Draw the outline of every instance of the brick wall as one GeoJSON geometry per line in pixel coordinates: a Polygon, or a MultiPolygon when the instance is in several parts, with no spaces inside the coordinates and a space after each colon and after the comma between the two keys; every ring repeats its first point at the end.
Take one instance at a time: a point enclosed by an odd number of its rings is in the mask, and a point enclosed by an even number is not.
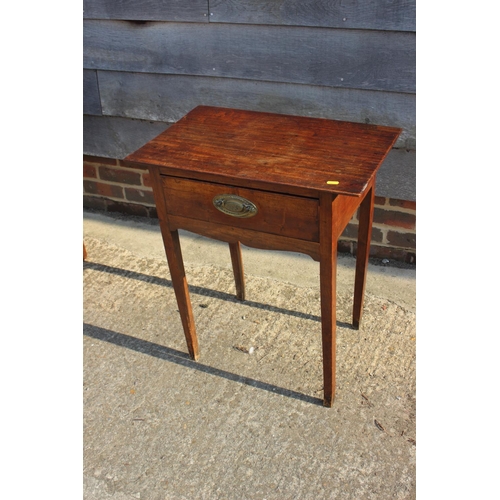
{"type": "MultiPolygon", "coordinates": [[[[148,171],[144,169],[127,167],[119,160],[84,155],[83,167],[84,207],[106,211],[157,218],[154,200],[148,171]]],[[[416,263],[416,202],[376,197],[370,254],[372,257],[410,263],[416,263]]],[[[339,242],[338,250],[355,255],[358,220],[357,212],[346,228],[339,242]]]]}
{"type": "Polygon", "coordinates": [[[121,160],[89,156],[84,155],[83,169],[84,207],[113,212],[117,212],[148,217],[157,217],[152,189],[147,169],[131,168],[124,166],[121,160]]]}
{"type": "MultiPolygon", "coordinates": [[[[416,263],[416,202],[385,198],[376,196],[370,250],[370,255],[376,258],[394,260],[414,264],[416,263]]],[[[339,244],[339,251],[348,252],[355,255],[358,223],[358,214],[357,212],[344,231],[339,244]]]]}

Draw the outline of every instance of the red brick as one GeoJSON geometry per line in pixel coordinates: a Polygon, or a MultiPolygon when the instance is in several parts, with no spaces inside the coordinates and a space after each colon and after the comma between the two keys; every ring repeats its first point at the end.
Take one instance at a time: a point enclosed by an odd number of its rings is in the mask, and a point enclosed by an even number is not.
{"type": "Polygon", "coordinates": [[[149,217],[149,213],[148,208],[142,205],[135,204],[129,203],[119,202],[108,200],[107,207],[108,212],[115,212],[137,216],[149,217]]]}
{"type": "Polygon", "coordinates": [[[416,218],[414,214],[389,210],[379,209],[381,208],[375,208],[374,213],[374,223],[378,224],[382,224],[390,226],[403,228],[408,229],[415,229],[415,222],[416,218]]]}
{"type": "Polygon", "coordinates": [[[149,207],[142,205],[132,203],[122,202],[101,197],[95,196],[83,195],[83,207],[88,209],[99,210],[105,212],[114,212],[128,215],[146,217],[153,219],[158,219],[156,207],[149,207]]]}
{"type": "Polygon", "coordinates": [[[106,184],[92,181],[84,180],[84,192],[88,194],[92,194],[117,198],[123,198],[123,188],[119,186],[110,184],[106,184]]]}
{"type": "Polygon", "coordinates": [[[83,155],[83,160],[86,162],[117,166],[116,165],[118,160],[111,158],[103,157],[87,155],[83,155]]]}
{"type": "Polygon", "coordinates": [[[358,230],[358,225],[351,222],[346,226],[346,227],[341,235],[342,238],[357,238],[358,230]]]}
{"type": "MultiPolygon", "coordinates": [[[[374,200],[374,205],[375,207],[379,206],[380,207],[385,206],[386,198],[376,196],[374,200]]],[[[358,208],[354,214],[351,222],[354,221],[359,221],[359,213],[360,209],[358,208]]]]}
{"type": "Polygon", "coordinates": [[[112,168],[101,166],[103,167],[99,167],[99,175],[102,180],[132,185],[141,185],[141,174],[139,173],[126,170],[112,168]]]}
{"type": "Polygon", "coordinates": [[[145,187],[151,187],[152,189],[152,184],[149,172],[147,172],[142,174],[142,178],[143,184],[145,187]]]}
{"type": "Polygon", "coordinates": [[[375,242],[381,243],[383,240],[383,233],[379,228],[373,227],[372,226],[371,243],[371,244],[375,242]]]}
{"type": "Polygon", "coordinates": [[[83,167],[83,176],[87,178],[96,178],[97,176],[96,168],[92,165],[84,162],[83,167]]]}
{"type": "Polygon", "coordinates": [[[352,254],[353,250],[352,249],[352,242],[343,240],[338,240],[337,247],[337,251],[343,253],[347,253],[352,254]]]}
{"type": "MultiPolygon", "coordinates": [[[[406,249],[377,245],[372,243],[370,247],[370,257],[378,259],[388,259],[393,261],[404,262],[410,264],[416,264],[416,255],[414,251],[406,249]]],[[[350,255],[356,256],[357,250],[357,243],[352,241],[340,240],[339,239],[337,247],[338,252],[352,254],[350,255]]]]}
{"type": "Polygon", "coordinates": [[[133,202],[137,202],[141,204],[145,204],[154,205],[155,203],[152,191],[149,191],[131,188],[125,188],[126,199],[133,202]]]}
{"type": "Polygon", "coordinates": [[[121,160],[118,160],[117,162],[118,166],[126,168],[132,168],[142,170],[148,170],[148,168],[144,166],[135,165],[132,167],[126,164],[121,160]]]}
{"type": "Polygon", "coordinates": [[[404,261],[407,263],[412,264],[416,264],[416,254],[412,252],[406,252],[406,255],[404,261]]]}
{"type": "Polygon", "coordinates": [[[414,264],[416,263],[415,257],[415,253],[407,250],[398,248],[382,246],[372,245],[370,248],[370,257],[380,259],[387,259],[400,262],[404,262],[414,264]]]}
{"type": "MultiPolygon", "coordinates": [[[[357,239],[358,235],[358,224],[349,223],[340,237],[345,238],[357,239]]],[[[373,227],[372,228],[371,242],[376,242],[381,243],[383,240],[383,232],[379,228],[373,227]]]]}
{"type": "Polygon", "coordinates": [[[393,231],[387,231],[387,242],[392,246],[396,247],[409,248],[413,249],[416,248],[416,235],[411,233],[404,233],[393,231]]]}
{"type": "Polygon", "coordinates": [[[83,207],[88,208],[102,210],[106,210],[107,204],[107,200],[104,198],[93,196],[84,195],[83,198],[83,207]]]}
{"type": "Polygon", "coordinates": [[[409,209],[412,210],[416,210],[416,202],[414,201],[400,200],[394,199],[390,199],[389,201],[389,205],[392,206],[409,209]]]}
{"type": "Polygon", "coordinates": [[[158,215],[157,211],[156,206],[152,207],[148,207],[149,217],[152,218],[158,219],[158,215]]]}
{"type": "Polygon", "coordinates": [[[392,259],[399,260],[400,256],[403,252],[399,249],[396,251],[394,248],[375,245],[370,247],[370,257],[374,258],[385,259],[392,259]]]}

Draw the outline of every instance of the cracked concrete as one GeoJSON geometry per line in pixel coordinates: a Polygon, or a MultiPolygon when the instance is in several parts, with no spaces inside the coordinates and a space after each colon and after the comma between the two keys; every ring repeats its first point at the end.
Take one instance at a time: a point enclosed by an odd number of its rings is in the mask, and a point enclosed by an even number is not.
{"type": "Polygon", "coordinates": [[[247,301],[237,302],[227,246],[185,232],[180,235],[200,346],[200,361],[189,360],[158,226],[154,221],[84,212],[84,238],[89,257],[84,264],[84,499],[105,499],[363,499],[415,499],[415,340],[415,269],[370,265],[363,321],[360,330],[350,328],[354,261],[350,256],[339,258],[337,309],[337,394],[332,408],[323,408],[318,264],[305,256],[243,248],[247,285],[247,301]]]}

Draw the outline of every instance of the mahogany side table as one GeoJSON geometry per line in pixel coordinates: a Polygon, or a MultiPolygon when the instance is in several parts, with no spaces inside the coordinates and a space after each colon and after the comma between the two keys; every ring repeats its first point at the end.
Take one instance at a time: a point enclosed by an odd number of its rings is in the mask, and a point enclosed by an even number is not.
{"type": "Polygon", "coordinates": [[[336,278],[338,238],[359,207],[359,224],[354,291],[353,326],[358,329],[361,319],[372,224],[376,172],[402,130],[390,127],[206,106],[198,106],[176,123],[124,160],[130,166],[146,166],[150,172],[164,245],[190,356],[196,361],[200,355],[179,240],[178,228],[229,243],[238,299],[244,300],[245,288],[240,242],[250,247],[299,252],[310,256],[320,264],[321,317],[324,390],[324,406],[332,407],[335,391],[336,331],[336,278]]]}

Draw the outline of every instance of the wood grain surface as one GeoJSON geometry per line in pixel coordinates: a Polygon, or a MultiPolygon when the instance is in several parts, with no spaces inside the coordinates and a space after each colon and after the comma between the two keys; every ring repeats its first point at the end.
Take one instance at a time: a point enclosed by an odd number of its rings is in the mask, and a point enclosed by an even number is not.
{"type": "Polygon", "coordinates": [[[203,106],[198,106],[166,131],[125,159],[128,164],[141,166],[158,165],[162,174],[185,177],[185,172],[195,173],[199,180],[222,182],[237,186],[260,189],[268,189],[290,194],[309,196],[320,191],[359,196],[373,176],[400,133],[400,129],[395,128],[345,122],[203,106]]]}
{"type": "Polygon", "coordinates": [[[188,22],[208,22],[208,0],[96,0],[83,0],[84,15],[84,19],[109,19],[146,20],[177,21],[188,22]]]}
{"type": "Polygon", "coordinates": [[[162,184],[165,195],[167,214],[194,218],[200,220],[244,228],[311,241],[319,241],[317,200],[308,198],[248,189],[171,177],[162,177],[162,184]],[[221,194],[234,194],[249,200],[257,206],[257,213],[249,218],[236,218],[219,211],[213,204],[213,198],[221,194]]]}
{"type": "Polygon", "coordinates": [[[220,22],[262,24],[315,26],[345,28],[408,31],[416,31],[416,4],[415,0],[348,0],[339,1],[325,0],[210,0],[210,22],[220,22]]]}
{"type": "Polygon", "coordinates": [[[376,124],[403,128],[395,147],[406,147],[411,143],[415,148],[416,132],[415,94],[378,91],[239,79],[201,76],[156,74],[107,71],[98,71],[99,89],[104,115],[160,121],[176,122],[197,105],[216,106],[251,110],[376,124]]]}
{"type": "Polygon", "coordinates": [[[415,34],[407,32],[335,29],[299,27],[222,24],[145,22],[139,23],[120,21],[85,20],[83,24],[84,45],[84,68],[153,73],[214,76],[273,81],[399,92],[415,92],[416,57],[415,34]]]}

